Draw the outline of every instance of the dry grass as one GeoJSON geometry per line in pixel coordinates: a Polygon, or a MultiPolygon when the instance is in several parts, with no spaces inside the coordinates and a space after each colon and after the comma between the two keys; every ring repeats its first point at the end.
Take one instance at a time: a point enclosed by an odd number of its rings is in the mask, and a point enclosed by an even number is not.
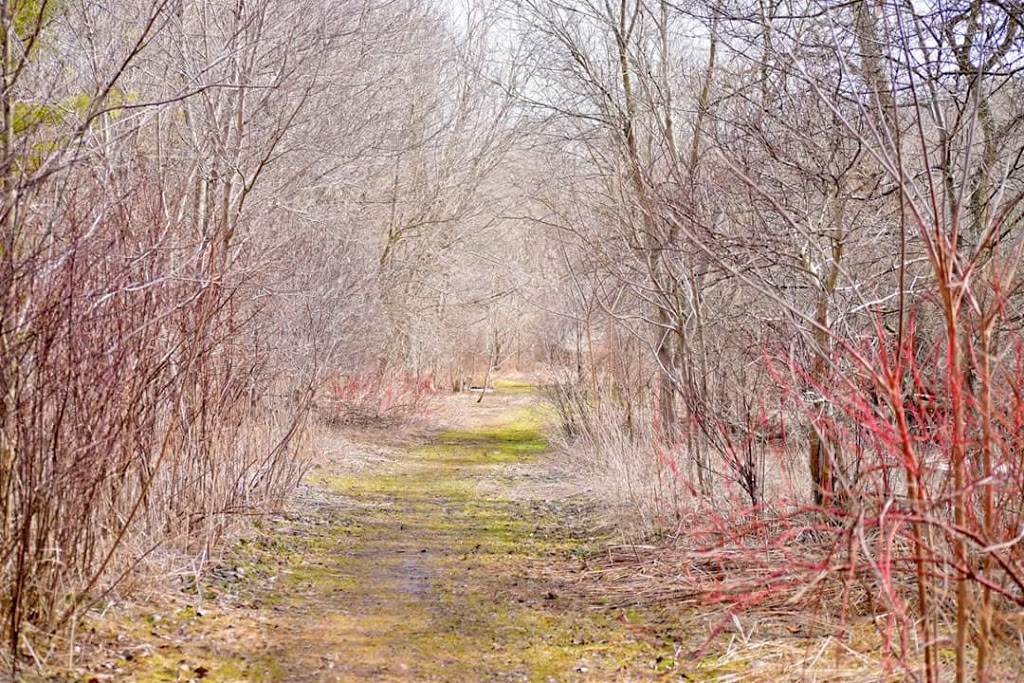
{"type": "MultiPolygon", "coordinates": [[[[836,519],[816,511],[810,499],[810,475],[803,463],[807,445],[796,440],[763,444],[760,454],[764,507],[753,511],[742,487],[724,471],[717,471],[713,497],[700,497],[681,454],[658,452],[653,433],[626,436],[621,416],[601,405],[597,413],[580,411],[575,437],[563,439],[554,466],[562,477],[602,504],[603,525],[621,538],[572,579],[580,590],[610,606],[625,610],[641,605],[690,614],[707,640],[690,655],[700,658],[713,653],[730,661],[750,663],[748,670],[715,680],[816,680],[855,681],[900,680],[920,675],[923,650],[912,613],[897,616],[884,591],[893,591],[901,608],[916,589],[912,573],[900,568],[913,551],[906,538],[898,536],[886,541],[894,571],[880,576],[864,553],[881,549],[880,531],[853,515],[836,519]],[[850,551],[858,569],[849,571],[850,551]]],[[[998,620],[1004,625],[993,664],[996,680],[1013,680],[1024,666],[1024,633],[1011,605],[1004,604],[998,620]]],[[[946,595],[932,594],[944,671],[951,669],[954,595],[950,584],[946,595]]],[[[940,533],[932,540],[938,556],[952,556],[945,538],[940,533]]],[[[891,481],[899,496],[904,482],[897,471],[891,481]]]]}
{"type": "MultiPolygon", "coordinates": [[[[754,554],[747,548],[696,549],[684,538],[656,542],[609,545],[600,553],[588,558],[584,567],[550,565],[537,571],[570,587],[599,609],[620,610],[624,615],[639,607],[691,634],[701,634],[683,654],[688,661],[721,667],[714,681],[900,681],[921,674],[918,666],[905,664],[918,659],[920,643],[913,642],[911,657],[901,656],[893,645],[886,651],[886,634],[892,630],[870,581],[847,583],[834,574],[821,572],[816,581],[803,582],[803,573],[779,571],[793,563],[794,554],[818,557],[824,548],[811,544],[784,550],[765,548],[754,554]]],[[[994,663],[995,681],[1014,681],[1024,669],[1024,629],[1009,615],[994,663]]],[[[951,658],[951,615],[947,615],[944,651],[951,658]]]]}
{"type": "MultiPolygon", "coordinates": [[[[894,649],[885,650],[887,624],[875,585],[867,579],[847,583],[835,572],[810,573],[808,569],[826,550],[831,537],[817,532],[812,518],[794,520],[810,529],[787,544],[755,543],[756,536],[741,534],[731,537],[721,525],[712,537],[698,514],[674,519],[670,535],[650,536],[642,543],[612,524],[624,505],[604,505],[584,471],[567,465],[558,451],[537,460],[505,463],[472,484],[481,501],[505,498],[527,509],[559,510],[558,515],[590,534],[586,553],[517,558],[514,583],[497,581],[489,589],[506,601],[532,600],[547,591],[556,592],[560,609],[609,617],[636,641],[666,653],[663,679],[680,681],[683,674],[716,681],[830,681],[845,682],[905,680],[919,671],[904,668],[894,649]]],[[[527,393],[486,396],[481,404],[473,394],[440,397],[430,418],[396,429],[357,429],[318,424],[310,432],[317,453],[310,476],[287,517],[288,543],[302,544],[328,531],[328,519],[344,510],[390,518],[408,507],[392,501],[387,508],[362,506],[359,499],[331,492],[343,482],[398,481],[404,474],[408,450],[433,438],[440,426],[477,429],[506,420],[511,412],[536,410],[536,397],[527,393]]],[[[137,648],[139,633],[124,625],[158,615],[174,627],[158,628],[163,644],[182,648],[182,659],[192,668],[201,664],[209,642],[222,642],[216,626],[233,623],[232,645],[225,640],[221,652],[261,651],[276,637],[263,611],[238,606],[257,605],[270,577],[258,578],[265,586],[248,595],[236,589],[204,598],[186,592],[190,584],[226,567],[216,559],[203,567],[180,565],[162,590],[136,594],[136,604],[113,603],[108,611],[91,615],[98,633],[79,639],[78,666],[89,653],[93,665],[106,666],[111,680],[127,680],[123,641],[137,648]],[[190,613],[198,607],[207,615],[197,621],[190,613]]],[[[1000,644],[997,680],[1011,680],[1022,669],[1019,622],[1000,644]]],[[[292,614],[293,636],[298,640],[313,611],[292,614]]],[[[780,530],[762,530],[761,538],[774,538],[780,530]]],[[[298,650],[289,656],[298,661],[308,655],[298,650]]],[[[319,557],[323,549],[312,543],[310,552],[319,557]]],[[[295,560],[316,567],[320,559],[295,560]]]]}

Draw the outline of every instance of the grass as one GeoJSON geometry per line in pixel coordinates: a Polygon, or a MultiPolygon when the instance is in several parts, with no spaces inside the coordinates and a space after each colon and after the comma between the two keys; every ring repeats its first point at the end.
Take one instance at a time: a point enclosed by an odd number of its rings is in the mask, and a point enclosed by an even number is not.
{"type": "Polygon", "coordinates": [[[505,395],[534,394],[537,390],[537,386],[529,382],[507,379],[502,378],[492,381],[491,386],[497,391],[505,395]]]}
{"type": "Polygon", "coordinates": [[[682,551],[659,546],[626,547],[593,531],[592,502],[582,497],[548,499],[529,487],[549,476],[544,459],[549,412],[532,406],[529,396],[502,401],[498,400],[470,409],[477,426],[435,433],[357,472],[335,462],[308,473],[304,501],[284,515],[259,523],[219,568],[198,585],[190,574],[173,595],[129,613],[113,609],[82,624],[84,665],[70,666],[61,683],[98,681],[250,683],[344,681],[432,682],[525,681],[534,683],[624,681],[870,681],[899,679],[882,673],[877,633],[868,625],[849,624],[841,641],[822,628],[806,629],[808,613],[742,614],[743,629],[723,628],[709,644],[706,635],[721,625],[722,610],[685,599],[660,599],[681,589],[680,564],[693,560],[682,551]]]}
{"type": "Polygon", "coordinates": [[[398,469],[358,477],[317,474],[317,482],[356,507],[323,543],[309,543],[307,552],[320,558],[289,576],[290,585],[312,583],[319,594],[344,596],[345,610],[328,609],[325,628],[309,646],[346,652],[355,664],[336,673],[337,680],[478,680],[480,670],[529,681],[588,679],[595,667],[607,667],[609,676],[630,662],[642,668],[659,656],[606,614],[580,609],[526,578],[530,563],[547,557],[577,558],[589,552],[590,538],[563,527],[553,511],[541,512],[518,500],[480,497],[475,483],[494,475],[503,464],[530,462],[548,448],[540,411],[521,409],[500,423],[467,430],[447,431],[411,453],[398,469]]]}
{"type": "MultiPolygon", "coordinates": [[[[156,623],[139,622],[126,639],[151,643],[145,654],[112,663],[120,680],[151,681],[321,681],[531,681],[673,680],[664,676],[681,671],[677,636],[645,625],[643,612],[600,609],[598,600],[564,580],[590,558],[596,564],[604,539],[595,537],[578,501],[534,501],[492,493],[514,485],[517,477],[507,466],[528,466],[547,450],[545,411],[533,407],[512,410],[496,422],[469,429],[445,431],[377,470],[355,474],[334,469],[313,471],[307,481],[318,503],[268,525],[236,548],[230,564],[242,568],[242,575],[211,584],[202,594],[219,596],[201,608],[168,612],[156,623]]],[[[503,386],[498,392],[519,392],[523,387],[503,386]]],[[[702,665],[690,661],[689,676],[702,665]]]]}
{"type": "Polygon", "coordinates": [[[722,631],[705,649],[697,651],[718,618],[689,603],[647,601],[662,580],[675,580],[682,557],[651,549],[649,564],[623,565],[620,555],[628,549],[594,532],[586,498],[549,499],[514,493],[544,471],[548,414],[517,399],[509,403],[495,402],[472,415],[484,425],[441,432],[356,474],[336,465],[312,471],[307,478],[307,502],[281,517],[267,521],[238,544],[227,564],[235,573],[184,588],[169,605],[137,614],[136,620],[96,620],[94,641],[107,642],[105,653],[68,681],[194,681],[268,683],[280,681],[499,682],[703,681],[880,680],[877,649],[819,636],[805,637],[745,614],[743,632],[722,631]]]}
{"type": "Polygon", "coordinates": [[[543,431],[543,413],[537,410],[518,410],[509,420],[499,424],[470,430],[453,430],[442,432],[437,439],[437,444],[426,449],[424,453],[428,458],[456,464],[495,464],[525,462],[548,449],[548,440],[543,431]]]}

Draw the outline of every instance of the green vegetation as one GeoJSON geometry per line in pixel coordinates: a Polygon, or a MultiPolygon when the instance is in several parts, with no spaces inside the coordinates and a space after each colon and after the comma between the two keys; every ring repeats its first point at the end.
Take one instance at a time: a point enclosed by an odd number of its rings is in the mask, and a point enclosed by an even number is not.
{"type": "Polygon", "coordinates": [[[537,386],[531,383],[506,379],[496,379],[490,385],[495,389],[506,395],[527,394],[531,394],[537,391],[537,386]]]}
{"type": "Polygon", "coordinates": [[[539,426],[537,414],[531,413],[521,413],[509,422],[483,429],[463,431],[448,431],[440,434],[437,445],[427,449],[424,455],[452,463],[478,464],[518,462],[543,452],[548,448],[548,442],[539,426]]]}
{"type": "Polygon", "coordinates": [[[481,494],[481,485],[499,479],[509,463],[527,463],[547,448],[542,411],[520,409],[499,423],[467,430],[443,432],[380,471],[361,475],[318,472],[309,479],[325,500],[317,520],[281,520],[258,537],[239,542],[234,557],[245,578],[210,587],[215,592],[240,592],[242,601],[259,607],[246,622],[219,612],[182,611],[144,627],[157,635],[190,632],[202,636],[203,648],[156,655],[134,662],[119,662],[139,681],[191,680],[200,666],[205,681],[291,681],[296,675],[334,681],[479,681],[482,677],[536,682],[573,681],[656,680],[677,671],[678,649],[672,636],[645,626],[643,611],[599,609],[594,597],[564,581],[602,546],[579,514],[586,504],[575,499],[558,502],[481,494]],[[241,647],[246,631],[260,647],[241,647]],[[223,643],[223,633],[234,633],[233,640],[223,643]]]}

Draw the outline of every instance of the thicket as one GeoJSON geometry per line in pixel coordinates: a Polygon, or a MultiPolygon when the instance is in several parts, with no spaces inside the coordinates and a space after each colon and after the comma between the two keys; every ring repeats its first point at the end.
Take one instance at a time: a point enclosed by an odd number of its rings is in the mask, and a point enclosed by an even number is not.
{"type": "Polygon", "coordinates": [[[687,576],[699,590],[739,608],[806,595],[806,585],[837,598],[826,606],[835,616],[872,615],[883,642],[885,669],[932,682],[948,667],[958,680],[990,680],[996,642],[1012,651],[1020,630],[1013,620],[1024,605],[1024,500],[1021,496],[1021,275],[1024,119],[1021,107],[1022,12],[1015,5],[977,0],[945,3],[883,2],[582,2],[569,6],[520,0],[513,17],[536,53],[554,154],[547,168],[564,184],[537,194],[533,210],[570,270],[564,312],[575,321],[562,339],[571,368],[554,390],[568,452],[633,510],[639,526],[674,533],[719,569],[687,576]],[[943,649],[957,653],[951,666],[939,654],[943,649]]]}

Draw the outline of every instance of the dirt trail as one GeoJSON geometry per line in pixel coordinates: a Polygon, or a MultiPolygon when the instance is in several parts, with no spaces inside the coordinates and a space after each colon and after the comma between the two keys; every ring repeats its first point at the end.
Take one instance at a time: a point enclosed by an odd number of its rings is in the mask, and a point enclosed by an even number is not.
{"type": "Polygon", "coordinates": [[[622,622],[581,602],[551,570],[557,565],[580,567],[597,540],[588,535],[587,503],[576,499],[545,500],[521,495],[540,465],[529,466],[546,448],[536,408],[511,406],[492,397],[492,406],[469,415],[475,426],[441,433],[409,448],[375,473],[341,477],[327,470],[313,477],[334,494],[332,520],[318,542],[308,544],[292,581],[309,592],[287,599],[281,627],[287,636],[272,654],[286,680],[387,681],[486,681],[646,680],[657,655],[622,622]]]}
{"type": "Polygon", "coordinates": [[[345,457],[328,458],[310,474],[301,505],[241,544],[198,592],[196,605],[153,617],[142,632],[125,635],[126,649],[97,679],[149,681],[452,681],[610,681],[685,680],[677,663],[680,649],[669,631],[643,622],[639,612],[600,605],[597,590],[581,588],[579,580],[598,581],[585,570],[606,541],[593,535],[590,505],[585,499],[553,493],[558,485],[544,470],[544,416],[533,397],[519,387],[475,405],[465,399],[455,429],[430,434],[390,451],[355,472],[345,457]]]}

